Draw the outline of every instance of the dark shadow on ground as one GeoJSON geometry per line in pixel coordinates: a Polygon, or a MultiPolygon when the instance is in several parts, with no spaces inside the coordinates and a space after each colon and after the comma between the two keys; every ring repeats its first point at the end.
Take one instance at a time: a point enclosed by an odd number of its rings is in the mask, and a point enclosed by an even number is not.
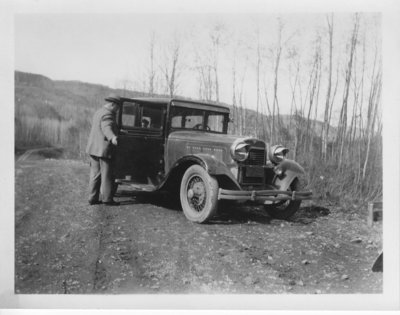
{"type": "Polygon", "coordinates": [[[314,222],[320,217],[326,216],[330,214],[330,210],[327,208],[322,207],[318,206],[310,206],[308,207],[303,207],[298,210],[289,221],[295,224],[303,225],[307,225],[314,222]]]}
{"type": "Polygon", "coordinates": [[[246,204],[231,203],[227,203],[222,205],[217,214],[215,218],[210,221],[210,224],[221,224],[225,225],[242,224],[246,223],[249,224],[253,223],[256,224],[270,224],[272,218],[264,211],[262,207],[246,204]]]}
{"type": "MultiPolygon", "coordinates": [[[[209,224],[245,224],[243,223],[252,224],[279,224],[284,220],[277,220],[268,215],[262,206],[257,206],[245,204],[236,204],[232,204],[226,205],[220,210],[215,218],[211,220],[209,224]]],[[[315,221],[320,217],[326,216],[330,213],[329,209],[317,206],[310,207],[301,207],[287,222],[297,225],[307,225],[315,221]]]]}
{"type": "MultiPolygon", "coordinates": [[[[271,221],[276,222],[283,220],[277,220],[268,215],[262,206],[257,206],[245,203],[225,202],[220,202],[217,214],[208,224],[220,224],[224,225],[243,224],[245,223],[250,224],[271,224],[271,221]]],[[[121,205],[138,204],[150,204],[174,211],[182,211],[179,200],[167,192],[140,192],[122,189],[120,188],[115,195],[118,199],[121,205]]],[[[329,215],[330,210],[326,208],[318,206],[312,206],[308,207],[301,207],[295,215],[287,221],[297,225],[307,225],[315,221],[320,217],[329,215]]]]}
{"type": "Polygon", "coordinates": [[[144,192],[120,189],[116,192],[115,196],[122,205],[137,204],[151,204],[155,206],[166,208],[168,210],[181,211],[179,200],[176,200],[176,198],[172,198],[169,193],[161,191],[153,192],[144,192]]]}

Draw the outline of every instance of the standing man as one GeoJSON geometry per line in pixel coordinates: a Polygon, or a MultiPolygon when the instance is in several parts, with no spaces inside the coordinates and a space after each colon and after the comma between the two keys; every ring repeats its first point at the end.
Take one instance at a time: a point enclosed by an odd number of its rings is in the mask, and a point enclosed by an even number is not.
{"type": "Polygon", "coordinates": [[[116,114],[120,106],[120,98],[114,94],[110,94],[105,100],[108,102],[94,114],[93,120],[86,151],[90,156],[90,169],[89,192],[89,197],[88,201],[90,205],[93,205],[102,203],[111,206],[120,204],[113,199],[114,187],[114,181],[112,167],[113,160],[117,143],[117,133],[116,114]],[[100,187],[101,188],[102,202],[100,199],[100,187]]]}

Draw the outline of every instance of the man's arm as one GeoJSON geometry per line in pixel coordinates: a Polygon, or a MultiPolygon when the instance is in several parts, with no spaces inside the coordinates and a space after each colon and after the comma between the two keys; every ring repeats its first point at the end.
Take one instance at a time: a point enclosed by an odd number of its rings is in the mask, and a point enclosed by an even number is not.
{"type": "Polygon", "coordinates": [[[107,139],[107,140],[111,142],[115,145],[117,144],[117,136],[114,132],[113,130],[115,126],[115,123],[113,115],[110,113],[109,115],[108,113],[104,115],[101,120],[101,129],[104,135],[107,139]]]}

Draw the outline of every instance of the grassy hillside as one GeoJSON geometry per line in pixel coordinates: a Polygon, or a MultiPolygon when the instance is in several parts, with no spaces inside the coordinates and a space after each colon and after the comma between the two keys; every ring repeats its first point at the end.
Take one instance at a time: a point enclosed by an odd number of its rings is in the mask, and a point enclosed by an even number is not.
{"type": "MultiPolygon", "coordinates": [[[[110,92],[131,97],[149,96],[145,93],[132,91],[116,90],[102,85],[86,83],[77,81],[55,81],[41,75],[15,71],[15,96],[16,148],[40,145],[51,145],[64,147],[70,155],[82,156],[93,113],[98,108],[104,103],[104,99],[110,92]]],[[[245,110],[246,124],[242,134],[255,134],[253,122],[257,113],[252,110],[245,110]]],[[[281,116],[286,129],[290,127],[289,116],[281,116]]],[[[287,131],[291,136],[295,135],[293,130],[287,131]]],[[[322,122],[316,122],[319,127],[322,122]]]]}
{"type": "MultiPolygon", "coordinates": [[[[112,92],[123,95],[124,91],[110,89],[105,86],[74,81],[54,81],[44,76],[16,71],[15,76],[15,144],[16,148],[44,145],[63,147],[67,155],[71,157],[83,157],[93,112],[104,103],[104,98],[112,92]]],[[[142,96],[144,93],[126,92],[131,96],[142,96]]]]}

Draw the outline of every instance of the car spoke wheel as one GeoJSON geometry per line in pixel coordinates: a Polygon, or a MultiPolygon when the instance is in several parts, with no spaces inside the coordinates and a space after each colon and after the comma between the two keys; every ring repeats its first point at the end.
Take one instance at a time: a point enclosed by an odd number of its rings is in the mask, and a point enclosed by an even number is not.
{"type": "MultiPolygon", "coordinates": [[[[271,217],[278,219],[287,220],[297,212],[301,204],[301,200],[283,200],[285,201],[280,201],[274,204],[269,205],[265,205],[264,208],[271,217]]],[[[302,190],[303,186],[297,177],[292,183],[287,191],[297,191],[302,190]]]]}
{"type": "Polygon", "coordinates": [[[199,223],[205,223],[214,215],[217,209],[218,183],[216,179],[208,174],[205,169],[198,165],[193,165],[187,169],[182,179],[180,193],[181,204],[185,216],[191,221],[199,223]]]}
{"type": "Polygon", "coordinates": [[[200,212],[204,209],[206,202],[207,194],[205,184],[202,179],[202,178],[196,175],[194,175],[189,179],[188,188],[187,186],[188,191],[187,196],[189,205],[196,211],[200,212]]]}

